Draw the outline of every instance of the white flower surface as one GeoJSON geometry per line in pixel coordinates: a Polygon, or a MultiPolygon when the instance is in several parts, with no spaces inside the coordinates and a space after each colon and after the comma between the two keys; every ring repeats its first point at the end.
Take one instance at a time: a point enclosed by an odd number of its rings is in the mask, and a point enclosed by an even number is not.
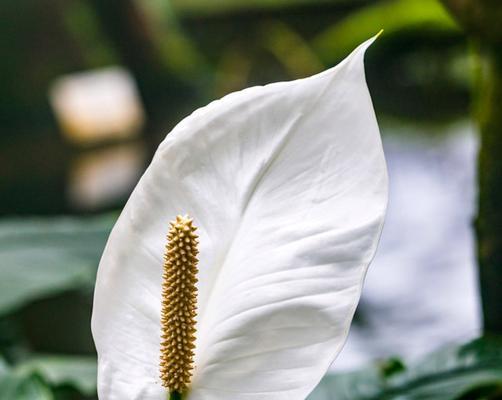
{"type": "Polygon", "coordinates": [[[159,147],[151,164],[136,187],[111,234],[99,266],[95,292],[92,329],[98,354],[98,387],[100,400],[163,400],[168,396],[159,379],[161,290],[163,258],[168,222],[178,214],[189,214],[197,225],[200,238],[198,315],[195,368],[188,400],[302,400],[311,392],[342,348],[360,295],[367,267],[374,255],[384,220],[387,201],[387,173],[378,127],[365,79],[363,58],[374,37],[360,46],[338,66],[306,79],[255,87],[231,94],[196,111],[176,126],[159,147]]]}

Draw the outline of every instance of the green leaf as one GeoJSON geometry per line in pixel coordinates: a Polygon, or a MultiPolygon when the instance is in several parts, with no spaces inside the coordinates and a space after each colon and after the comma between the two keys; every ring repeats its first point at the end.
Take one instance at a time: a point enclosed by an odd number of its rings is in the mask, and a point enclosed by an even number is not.
{"type": "Polygon", "coordinates": [[[97,359],[93,356],[47,355],[39,355],[17,364],[12,368],[0,357],[0,400],[21,400],[25,399],[42,400],[53,399],[52,389],[63,388],[71,388],[85,396],[91,397],[96,395],[97,387],[97,359]]]}
{"type": "Polygon", "coordinates": [[[0,317],[34,300],[54,295],[72,289],[92,288],[98,262],[108,235],[115,220],[115,215],[106,215],[87,219],[63,217],[57,218],[41,218],[4,220],[0,224],[0,300],[0,317]]]}
{"type": "Polygon", "coordinates": [[[458,26],[448,13],[437,0],[391,0],[393,1],[370,2],[368,6],[362,8],[352,13],[343,20],[338,22],[317,36],[311,44],[317,53],[324,62],[332,64],[339,60],[353,48],[366,39],[376,34],[380,29],[384,29],[385,36],[406,29],[425,26],[447,31],[459,31],[458,26]]]}
{"type": "Polygon", "coordinates": [[[75,389],[82,394],[89,396],[95,395],[97,388],[97,359],[93,356],[62,356],[37,356],[23,363],[16,367],[16,371],[20,374],[25,376],[35,374],[40,376],[49,384],[54,387],[61,386],[69,386],[75,389]]]}
{"type": "Polygon", "coordinates": [[[479,339],[466,345],[459,347],[450,346],[430,355],[414,365],[404,373],[389,380],[390,388],[383,393],[390,399],[400,399],[402,395],[406,394],[408,399],[453,400],[457,399],[467,392],[483,387],[490,386],[502,389],[502,341],[495,339],[479,339]]]}
{"type": "Polygon", "coordinates": [[[6,376],[9,371],[9,367],[8,365],[3,358],[0,357],[0,381],[2,380],[4,376],[6,376]]]}
{"type": "Polygon", "coordinates": [[[326,376],[309,398],[309,400],[375,400],[379,399],[392,400],[454,400],[467,399],[472,400],[490,399],[489,394],[502,392],[502,340],[483,338],[460,347],[450,346],[432,354],[404,369],[400,368],[394,369],[390,375],[386,374],[385,364],[364,369],[360,371],[326,376]]]}
{"type": "Polygon", "coordinates": [[[0,400],[54,400],[54,397],[50,389],[38,376],[34,375],[27,376],[10,373],[0,378],[0,400]]]}
{"type": "Polygon", "coordinates": [[[54,400],[54,398],[51,391],[41,378],[35,375],[19,373],[11,368],[0,355],[0,400],[54,400]]]}
{"type": "Polygon", "coordinates": [[[351,400],[368,399],[378,395],[383,389],[385,385],[384,379],[377,366],[373,366],[358,371],[326,375],[314,391],[308,398],[308,400],[351,400]]]}

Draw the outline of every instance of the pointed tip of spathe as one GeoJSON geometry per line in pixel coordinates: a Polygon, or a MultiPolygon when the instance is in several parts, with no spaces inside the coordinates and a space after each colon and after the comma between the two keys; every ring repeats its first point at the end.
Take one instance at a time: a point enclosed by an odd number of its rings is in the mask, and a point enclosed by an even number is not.
{"type": "Polygon", "coordinates": [[[385,29],[381,29],[378,33],[368,39],[362,43],[357,47],[353,51],[347,58],[350,58],[352,55],[360,53],[363,57],[365,53],[368,48],[381,36],[385,29]]]}
{"type": "Polygon", "coordinates": [[[384,30],[385,29],[380,29],[376,34],[368,39],[359,46],[358,47],[356,50],[360,48],[361,48],[365,51],[371,45],[383,34],[384,30]]]}

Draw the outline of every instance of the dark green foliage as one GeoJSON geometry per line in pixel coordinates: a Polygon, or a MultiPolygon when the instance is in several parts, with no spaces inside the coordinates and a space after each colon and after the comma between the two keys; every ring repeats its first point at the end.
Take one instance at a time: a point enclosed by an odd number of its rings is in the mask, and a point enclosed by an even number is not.
{"type": "Polygon", "coordinates": [[[96,357],[48,356],[38,356],[24,362],[19,363],[15,366],[8,366],[4,363],[0,370],[0,400],[53,400],[90,399],[95,397],[96,389],[96,357]]]}
{"type": "Polygon", "coordinates": [[[23,377],[13,374],[9,374],[0,380],[0,399],[5,400],[11,399],[20,400],[54,400],[54,395],[50,389],[38,376],[34,375],[23,377]]]}
{"type": "Polygon", "coordinates": [[[0,317],[7,314],[32,301],[50,297],[68,290],[91,290],[94,284],[96,267],[107,237],[115,220],[115,216],[107,215],[101,217],[85,219],[74,218],[34,219],[17,219],[3,220],[0,225],[0,317]]]}
{"type": "Polygon", "coordinates": [[[0,358],[0,400],[45,399],[57,400],[90,399],[95,398],[96,386],[96,363],[90,330],[90,322],[92,291],[98,262],[116,215],[106,215],[92,218],[72,218],[68,217],[50,218],[16,219],[3,220],[0,226],[0,353],[5,359],[0,358]],[[58,353],[92,353],[88,356],[55,354],[44,356],[36,355],[32,351],[58,353]]]}
{"type": "Polygon", "coordinates": [[[359,371],[334,375],[327,375],[308,399],[313,400],[377,400],[381,399],[390,400],[459,400],[464,399],[474,400],[491,399],[495,400],[502,390],[502,341],[493,339],[479,339],[462,346],[445,348],[426,357],[422,360],[397,370],[387,369],[388,361],[359,371]]]}

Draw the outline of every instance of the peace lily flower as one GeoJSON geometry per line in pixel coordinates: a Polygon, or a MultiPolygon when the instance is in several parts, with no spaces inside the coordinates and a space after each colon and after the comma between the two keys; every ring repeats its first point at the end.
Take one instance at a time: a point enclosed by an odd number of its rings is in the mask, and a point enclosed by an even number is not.
{"type": "Polygon", "coordinates": [[[151,164],[133,192],[111,234],[99,266],[95,292],[92,328],[98,355],[98,387],[100,400],[156,400],[182,397],[191,400],[303,400],[317,384],[343,346],[360,295],[366,270],[375,252],[383,223],[387,200],[387,172],[377,124],[365,79],[363,57],[373,38],[364,43],[336,67],[309,78],[250,88],[227,96],[200,109],[179,123],[160,145],[151,164]]]}

